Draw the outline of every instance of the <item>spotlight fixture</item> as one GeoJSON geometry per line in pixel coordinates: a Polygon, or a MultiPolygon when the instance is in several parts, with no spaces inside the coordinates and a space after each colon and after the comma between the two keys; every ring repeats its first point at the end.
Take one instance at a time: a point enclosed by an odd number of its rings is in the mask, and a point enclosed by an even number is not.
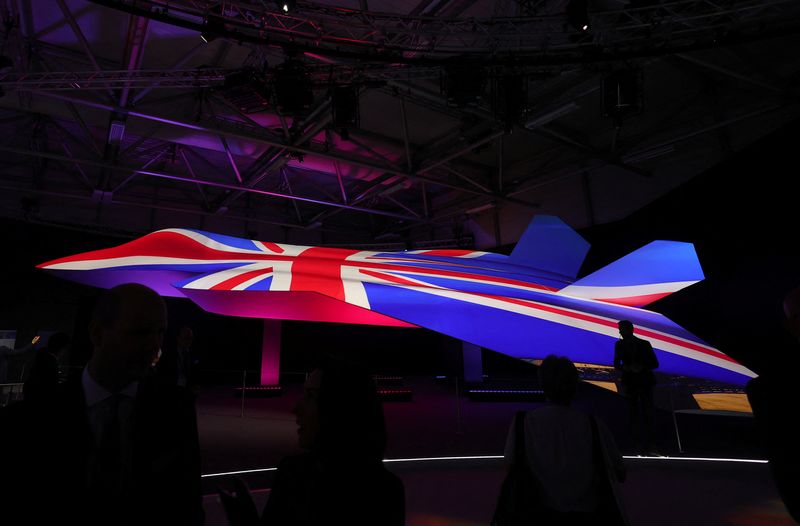
{"type": "Polygon", "coordinates": [[[296,9],[296,0],[278,0],[277,3],[280,8],[284,13],[288,13],[296,9]]]}
{"type": "Polygon", "coordinates": [[[589,0],[570,0],[567,6],[566,11],[567,20],[570,25],[580,32],[588,32],[590,28],[589,11],[589,0]]]}

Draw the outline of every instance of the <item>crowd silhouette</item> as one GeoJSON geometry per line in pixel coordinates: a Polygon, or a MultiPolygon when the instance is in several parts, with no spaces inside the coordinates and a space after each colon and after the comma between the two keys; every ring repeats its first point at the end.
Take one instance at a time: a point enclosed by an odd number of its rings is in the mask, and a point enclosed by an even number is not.
{"type": "MultiPolygon", "coordinates": [[[[0,479],[0,511],[9,524],[49,524],[58,522],[95,525],[170,524],[204,524],[199,446],[191,352],[192,332],[186,325],[179,330],[176,351],[165,363],[161,348],[167,324],[166,304],[153,290],[138,284],[122,284],[103,293],[94,308],[88,330],[94,352],[81,372],[62,382],[57,357],[70,345],[69,335],[56,332],[38,352],[25,387],[25,399],[0,409],[2,472],[0,479]]],[[[266,504],[259,510],[243,480],[234,481],[235,492],[219,491],[231,526],[263,526],[340,524],[401,526],[407,522],[403,481],[384,467],[387,436],[383,410],[372,376],[360,366],[323,353],[306,378],[302,395],[293,408],[301,452],[280,461],[266,504]]],[[[504,526],[527,520],[542,525],[629,524],[618,486],[625,480],[626,469],[611,432],[601,419],[572,407],[579,381],[576,367],[568,358],[550,355],[540,364],[539,377],[547,402],[513,419],[507,436],[505,454],[510,469],[499,498],[492,524],[504,526]]],[[[799,462],[790,438],[795,435],[779,409],[787,404],[785,378],[777,368],[748,385],[748,394],[760,429],[764,433],[774,478],[790,514],[797,519],[799,501],[795,483],[799,462]]],[[[631,427],[638,447],[653,449],[651,425],[653,372],[659,365],[648,341],[633,337],[633,325],[622,319],[613,359],[630,405],[631,427]]],[[[800,338],[800,288],[789,295],[784,304],[788,330],[800,338]]]]}

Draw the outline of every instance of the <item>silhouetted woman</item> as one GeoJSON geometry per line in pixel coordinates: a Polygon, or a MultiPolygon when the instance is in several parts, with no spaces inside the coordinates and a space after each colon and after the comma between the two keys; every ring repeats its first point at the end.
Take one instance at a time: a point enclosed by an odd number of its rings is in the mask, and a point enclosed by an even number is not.
{"type": "MultiPolygon", "coordinates": [[[[586,526],[598,524],[620,526],[628,523],[617,487],[619,481],[624,480],[625,472],[623,461],[610,432],[602,422],[589,415],[570,407],[578,386],[578,371],[568,358],[550,355],[542,363],[539,370],[540,381],[548,403],[527,413],[524,419],[524,453],[526,464],[535,477],[535,493],[530,497],[537,500],[535,525],[586,526]]],[[[513,460],[516,442],[516,424],[512,423],[505,450],[506,459],[513,460]]]]}
{"type": "Polygon", "coordinates": [[[383,411],[372,377],[355,367],[333,359],[327,359],[309,375],[304,387],[304,394],[293,410],[298,426],[298,440],[305,453],[285,458],[279,464],[275,481],[260,519],[264,526],[299,526],[331,524],[403,526],[405,519],[405,494],[401,480],[385,469],[382,462],[386,443],[386,435],[383,411]]]}

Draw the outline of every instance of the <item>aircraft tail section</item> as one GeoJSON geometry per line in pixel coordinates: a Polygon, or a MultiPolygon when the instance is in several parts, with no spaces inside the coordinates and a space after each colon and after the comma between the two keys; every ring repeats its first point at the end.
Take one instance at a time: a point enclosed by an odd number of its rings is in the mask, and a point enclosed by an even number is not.
{"type": "Polygon", "coordinates": [[[558,294],[598,300],[618,304],[639,307],[646,305],[704,279],[704,275],[692,243],[659,240],[654,241],[593,273],[560,290],[558,294]]]}
{"type": "Polygon", "coordinates": [[[578,233],[557,217],[546,215],[537,215],[531,222],[509,257],[509,262],[516,264],[562,275],[570,279],[574,279],[579,271],[590,245],[578,233]]]}

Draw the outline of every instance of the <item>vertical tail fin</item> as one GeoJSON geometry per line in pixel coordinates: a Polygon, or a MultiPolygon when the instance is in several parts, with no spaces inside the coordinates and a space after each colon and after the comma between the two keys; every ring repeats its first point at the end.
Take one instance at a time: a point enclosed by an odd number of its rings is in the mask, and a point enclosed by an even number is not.
{"type": "Polygon", "coordinates": [[[558,217],[546,215],[536,215],[531,222],[509,257],[509,262],[519,265],[530,267],[562,275],[570,279],[574,279],[579,271],[590,245],[576,232],[558,217]]]}
{"type": "Polygon", "coordinates": [[[689,243],[659,240],[654,241],[593,273],[560,290],[559,294],[600,300],[618,304],[641,307],[704,279],[703,272],[693,245],[689,243]]]}

